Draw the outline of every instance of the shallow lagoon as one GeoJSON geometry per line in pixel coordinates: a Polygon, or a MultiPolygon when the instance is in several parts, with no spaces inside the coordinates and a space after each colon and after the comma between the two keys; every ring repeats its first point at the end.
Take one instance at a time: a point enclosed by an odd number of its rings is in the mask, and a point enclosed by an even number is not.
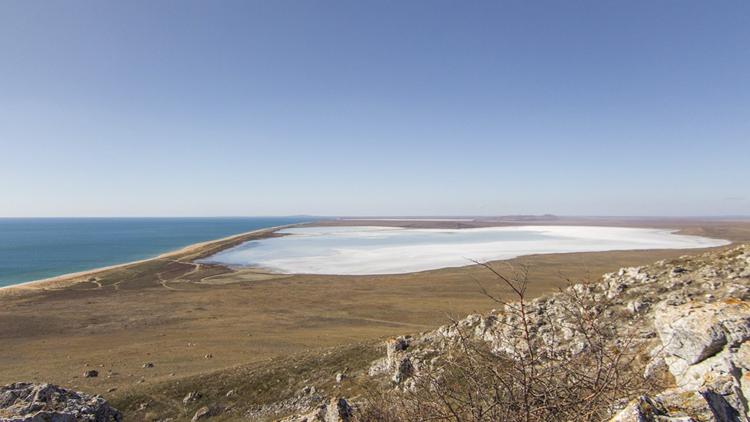
{"type": "Polygon", "coordinates": [[[415,229],[386,227],[361,226],[357,227],[314,227],[292,228],[278,231],[287,236],[250,241],[219,253],[204,260],[231,266],[259,267],[285,273],[360,275],[373,274],[394,274],[468,265],[474,260],[483,261],[514,258],[521,255],[554,253],[623,250],[707,248],[729,244],[726,240],[674,234],[671,230],[612,227],[580,226],[523,226],[462,229],[415,229]]]}

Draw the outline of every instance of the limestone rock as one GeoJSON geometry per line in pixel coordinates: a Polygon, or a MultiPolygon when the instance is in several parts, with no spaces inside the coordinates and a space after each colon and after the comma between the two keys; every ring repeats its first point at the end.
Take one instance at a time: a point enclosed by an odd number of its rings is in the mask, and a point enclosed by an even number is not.
{"type": "Polygon", "coordinates": [[[187,394],[183,399],[183,404],[186,405],[199,399],[202,397],[201,393],[200,393],[196,391],[192,391],[187,394]]]}
{"type": "Polygon", "coordinates": [[[391,379],[394,383],[399,384],[413,374],[414,368],[412,363],[409,357],[405,356],[399,360],[391,379]]]}
{"type": "MultiPolygon", "coordinates": [[[[750,421],[747,402],[750,397],[750,244],[661,262],[649,266],[628,268],[604,275],[600,282],[573,284],[558,293],[536,298],[525,303],[526,322],[538,357],[555,359],[584,353],[591,347],[579,322],[599,318],[605,321],[600,328],[612,334],[612,346],[625,346],[639,354],[637,370],[643,371],[644,377],[674,386],[662,392],[640,397],[617,415],[619,421],[750,421]]],[[[373,362],[368,373],[401,390],[408,390],[425,368],[438,375],[443,364],[461,351],[461,339],[486,342],[493,354],[515,357],[528,353],[518,303],[508,303],[486,315],[469,315],[463,319],[411,338],[398,338],[386,345],[386,356],[373,362]]]]}
{"type": "Polygon", "coordinates": [[[368,371],[370,376],[375,376],[383,374],[390,374],[393,381],[398,384],[413,374],[413,366],[407,351],[411,341],[411,337],[399,337],[389,340],[386,344],[386,356],[372,363],[368,371]]]}
{"type": "Polygon", "coordinates": [[[734,304],[728,303],[716,303],[706,304],[692,303],[687,305],[677,306],[662,306],[657,310],[654,323],[663,344],[665,352],[681,358],[691,365],[701,361],[723,349],[726,344],[736,345],[750,338],[750,305],[743,303],[734,304]]]}
{"type": "Polygon", "coordinates": [[[654,397],[642,396],[632,401],[621,411],[612,418],[609,422],[688,422],[711,421],[722,422],[727,421],[738,422],[748,420],[737,409],[737,403],[732,404],[723,393],[710,389],[705,389],[701,391],[688,391],[677,388],[664,391],[654,397]]]}
{"type": "Polygon", "coordinates": [[[661,305],[655,316],[655,326],[662,342],[663,357],[678,386],[671,395],[664,395],[665,400],[671,397],[669,408],[688,410],[691,415],[707,420],[748,421],[750,417],[748,402],[750,390],[750,303],[730,299],[718,302],[704,303],[694,302],[678,306],[661,305]],[[685,395],[692,400],[684,400],[685,395]]]}
{"type": "Polygon", "coordinates": [[[332,398],[328,405],[327,410],[325,416],[325,422],[349,422],[351,419],[353,411],[352,407],[349,404],[344,398],[332,398]]]}
{"type": "Polygon", "coordinates": [[[648,308],[649,304],[649,303],[641,299],[636,299],[628,303],[627,307],[630,312],[634,314],[636,314],[640,313],[648,308]]]}
{"type": "Polygon", "coordinates": [[[278,422],[324,422],[326,417],[327,409],[327,405],[323,404],[303,414],[291,416],[283,419],[278,422]]]}
{"type": "Polygon", "coordinates": [[[205,406],[198,409],[191,420],[191,422],[196,422],[200,420],[207,419],[212,416],[216,413],[213,409],[207,406],[205,406]]]}
{"type": "Polygon", "coordinates": [[[352,421],[353,413],[353,409],[346,399],[342,398],[332,398],[328,403],[324,403],[305,413],[284,418],[279,422],[348,422],[352,421]]]}
{"type": "Polygon", "coordinates": [[[650,397],[646,396],[641,396],[628,404],[625,408],[612,418],[610,422],[644,422],[657,420],[657,417],[667,415],[667,412],[662,403],[656,401],[650,397]]]}
{"type": "Polygon", "coordinates": [[[15,383],[0,387],[0,422],[42,422],[46,421],[63,422],[121,422],[122,418],[120,412],[113,408],[101,396],[93,396],[70,390],[50,384],[15,383]]]}

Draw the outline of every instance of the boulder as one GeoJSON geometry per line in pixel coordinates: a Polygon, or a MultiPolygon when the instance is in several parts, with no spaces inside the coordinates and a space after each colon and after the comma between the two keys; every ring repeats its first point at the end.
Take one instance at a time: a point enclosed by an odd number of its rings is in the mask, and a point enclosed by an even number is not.
{"type": "Polygon", "coordinates": [[[712,303],[700,303],[694,302],[678,306],[661,305],[655,313],[654,325],[662,343],[662,351],[672,374],[679,385],[697,388],[703,384],[704,375],[710,373],[729,373],[740,363],[735,351],[750,338],[750,303],[737,301],[723,301],[712,303]]]}
{"type": "Polygon", "coordinates": [[[196,391],[192,391],[187,394],[183,399],[183,404],[186,405],[199,399],[202,397],[201,393],[200,393],[196,391]]]}
{"type": "Polygon", "coordinates": [[[279,422],[350,422],[353,417],[353,409],[346,399],[333,397],[328,403],[324,403],[302,414],[294,415],[283,419],[279,422]]]}
{"type": "Polygon", "coordinates": [[[325,422],[349,422],[351,419],[353,414],[353,410],[347,401],[343,398],[332,398],[327,407],[325,418],[325,422]]]}
{"type": "Polygon", "coordinates": [[[701,421],[732,422],[748,421],[737,409],[737,404],[730,403],[731,398],[724,395],[720,392],[713,389],[705,389],[701,391],[688,391],[677,388],[665,391],[653,397],[647,396],[642,396],[632,401],[621,411],[612,418],[609,422],[697,422],[701,421]]]}
{"type": "Polygon", "coordinates": [[[213,409],[207,406],[205,406],[198,409],[191,420],[191,422],[196,422],[200,420],[207,419],[210,417],[215,415],[216,413],[213,409]]]}
{"type": "Polygon", "coordinates": [[[122,416],[119,411],[113,408],[100,396],[93,396],[83,393],[70,390],[51,384],[39,384],[18,382],[0,387],[0,422],[41,422],[45,421],[64,422],[122,422],[122,416]]]}
{"type": "Polygon", "coordinates": [[[640,422],[655,421],[658,417],[667,415],[667,412],[663,404],[655,400],[648,396],[641,396],[630,402],[625,408],[612,418],[610,422],[640,422]]]}
{"type": "Polygon", "coordinates": [[[693,302],[678,306],[660,305],[656,312],[654,323],[662,343],[658,355],[663,358],[675,380],[677,388],[661,394],[660,400],[670,409],[674,409],[703,420],[732,421],[750,421],[750,409],[747,402],[750,396],[750,303],[731,299],[708,303],[693,302]]]}
{"type": "Polygon", "coordinates": [[[391,378],[394,383],[399,384],[412,375],[414,371],[414,368],[410,358],[407,356],[405,356],[400,358],[398,362],[395,366],[395,369],[391,378]]]}
{"type": "Polygon", "coordinates": [[[382,374],[391,374],[391,379],[398,384],[413,373],[413,366],[407,351],[410,345],[411,337],[399,337],[386,341],[386,356],[372,363],[368,371],[370,376],[374,376],[382,374]]]}
{"type": "Polygon", "coordinates": [[[426,333],[392,340],[386,345],[386,355],[372,363],[369,372],[384,387],[407,392],[425,369],[439,375],[447,363],[461,356],[463,340],[484,342],[491,353],[516,359],[528,355],[531,346],[536,350],[536,358],[554,361],[585,354],[593,346],[586,335],[590,321],[596,321],[598,331],[606,336],[607,345],[617,349],[624,346],[636,354],[632,367],[657,385],[666,385],[673,388],[639,397],[617,414],[631,396],[611,403],[617,421],[750,421],[748,402],[750,398],[750,244],[690,257],[686,256],[641,267],[626,268],[604,275],[599,283],[573,284],[557,293],[525,301],[522,321],[519,303],[505,303],[502,308],[483,315],[472,315],[426,333]],[[531,335],[527,344],[524,331],[531,335]]]}

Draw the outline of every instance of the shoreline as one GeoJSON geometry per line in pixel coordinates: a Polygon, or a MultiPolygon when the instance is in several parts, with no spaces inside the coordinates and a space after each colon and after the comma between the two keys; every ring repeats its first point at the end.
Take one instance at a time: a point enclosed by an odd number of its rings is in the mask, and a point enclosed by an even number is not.
{"type": "MultiPolygon", "coordinates": [[[[508,291],[484,268],[472,266],[385,276],[330,276],[297,274],[287,277],[226,269],[208,265],[197,267],[189,261],[249,238],[283,235],[270,227],[230,237],[230,241],[205,243],[179,250],[167,258],[96,273],[97,282],[87,282],[88,275],[56,283],[33,284],[0,291],[3,348],[1,378],[68,385],[91,393],[108,394],[136,415],[145,395],[164,383],[192,390],[208,388],[190,383],[193,376],[200,376],[204,386],[216,373],[245,364],[251,369],[264,362],[318,349],[403,335],[406,326],[416,331],[446,324],[451,315],[467,315],[496,307],[496,303],[482,294],[481,288],[504,300],[508,291]],[[80,374],[94,368],[101,376],[87,379],[80,374]],[[154,367],[143,368],[144,362],[154,362],[154,367]]],[[[688,253],[683,250],[658,250],[531,255],[497,264],[528,271],[528,298],[554,292],[572,282],[597,281],[602,274],[661,260],[674,260],[688,253]]],[[[750,222],[740,225],[708,227],[704,224],[689,231],[693,233],[750,243],[750,222]]],[[[220,385],[221,397],[229,390],[241,391],[246,384],[238,381],[220,385]]],[[[331,367],[325,374],[339,372],[342,367],[331,367]]],[[[180,393],[175,402],[182,405],[180,393]]]]}
{"type": "MultiPolygon", "coordinates": [[[[447,223],[462,223],[455,220],[425,220],[406,219],[402,220],[388,219],[355,220],[351,219],[343,219],[331,221],[311,221],[275,226],[253,230],[221,238],[195,243],[148,258],[84,270],[41,279],[27,281],[0,287],[0,294],[10,293],[14,290],[22,291],[33,290],[53,286],[58,283],[68,285],[78,278],[92,275],[103,272],[175,257],[187,254],[199,254],[190,261],[201,258],[204,249],[219,246],[211,255],[235,246],[237,241],[243,243],[256,236],[267,235],[286,228],[311,226],[319,225],[324,226],[350,226],[348,223],[379,222],[381,227],[394,227],[409,228],[408,222],[428,224],[428,228],[438,228],[447,223]]],[[[485,227],[524,226],[536,224],[540,222],[518,221],[502,222],[475,220],[471,221],[477,225],[462,226],[461,229],[480,228],[485,227]]],[[[617,227],[617,225],[611,225],[600,222],[587,222],[555,221],[545,225],[556,225],[567,226],[579,224],[586,226],[617,227]]],[[[667,230],[675,234],[692,235],[685,232],[685,228],[672,227],[668,228],[663,226],[658,229],[667,230]]],[[[723,240],[730,243],[716,247],[730,246],[737,243],[735,240],[715,237],[713,239],[723,240]]],[[[215,265],[231,268],[231,265],[215,263],[215,265]]],[[[656,227],[632,226],[626,224],[625,226],[645,228],[654,228],[656,227]]],[[[683,250],[690,251],[691,247],[683,250]]]]}
{"type": "Polygon", "coordinates": [[[470,256],[481,262],[506,261],[532,255],[545,255],[549,254],[657,250],[691,250],[719,248],[733,243],[727,239],[690,235],[678,235],[675,228],[644,228],[603,226],[553,225],[539,226],[531,225],[445,229],[380,227],[372,225],[335,227],[343,229],[350,228],[355,231],[334,231],[333,239],[327,227],[301,227],[288,229],[283,233],[292,235],[272,241],[290,243],[262,248],[267,239],[247,248],[240,246],[229,251],[220,252],[204,262],[237,268],[263,268],[282,274],[297,274],[327,276],[382,276],[414,273],[475,265],[475,261],[465,257],[470,256]],[[430,241],[413,243],[394,240],[377,243],[347,244],[347,239],[368,241],[368,233],[390,233],[394,231],[408,233],[430,241]],[[339,239],[343,232],[343,243],[318,249],[308,238],[318,236],[325,240],[339,239]],[[518,240],[503,238],[503,233],[528,232],[541,236],[529,244],[528,239],[518,240]],[[249,258],[243,254],[260,248],[264,250],[262,257],[249,258]],[[452,241],[442,233],[455,234],[465,232],[463,240],[452,241]],[[484,233],[496,233],[499,237],[489,238],[480,236],[484,233]],[[398,258],[401,254],[411,257],[407,264],[398,258]],[[346,233],[355,233],[349,238],[346,233]]]}
{"type": "MultiPolygon", "coordinates": [[[[196,253],[201,253],[200,249],[219,245],[215,245],[225,242],[231,242],[239,240],[245,237],[256,236],[263,234],[269,234],[282,229],[309,223],[295,223],[258,229],[221,238],[190,244],[180,248],[162,253],[153,257],[106,266],[70,273],[66,273],[51,277],[23,282],[0,287],[0,293],[4,293],[13,289],[26,290],[36,288],[44,288],[40,285],[70,282],[77,278],[91,275],[110,270],[146,263],[151,261],[169,258],[185,254],[196,253]]],[[[223,250],[235,246],[230,244],[218,250],[223,250]]]]}

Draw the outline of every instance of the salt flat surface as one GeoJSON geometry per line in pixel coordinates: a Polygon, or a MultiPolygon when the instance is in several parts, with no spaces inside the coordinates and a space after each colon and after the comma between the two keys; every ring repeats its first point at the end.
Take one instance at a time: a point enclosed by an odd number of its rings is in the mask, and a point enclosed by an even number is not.
{"type": "Polygon", "coordinates": [[[419,222],[467,222],[475,221],[475,219],[469,218],[407,218],[409,217],[401,218],[380,218],[374,217],[372,218],[342,218],[341,221],[391,221],[406,222],[410,221],[419,222]]]}
{"type": "Polygon", "coordinates": [[[369,226],[352,227],[310,227],[285,229],[278,232],[288,236],[249,241],[203,260],[226,265],[260,267],[286,273],[329,274],[354,275],[406,273],[448,267],[471,265],[470,260],[489,261],[533,254],[622,250],[667,249],[685,249],[721,246],[731,243],[725,240],[674,234],[671,230],[634,228],[583,226],[523,226],[458,229],[419,229],[369,226]]]}

